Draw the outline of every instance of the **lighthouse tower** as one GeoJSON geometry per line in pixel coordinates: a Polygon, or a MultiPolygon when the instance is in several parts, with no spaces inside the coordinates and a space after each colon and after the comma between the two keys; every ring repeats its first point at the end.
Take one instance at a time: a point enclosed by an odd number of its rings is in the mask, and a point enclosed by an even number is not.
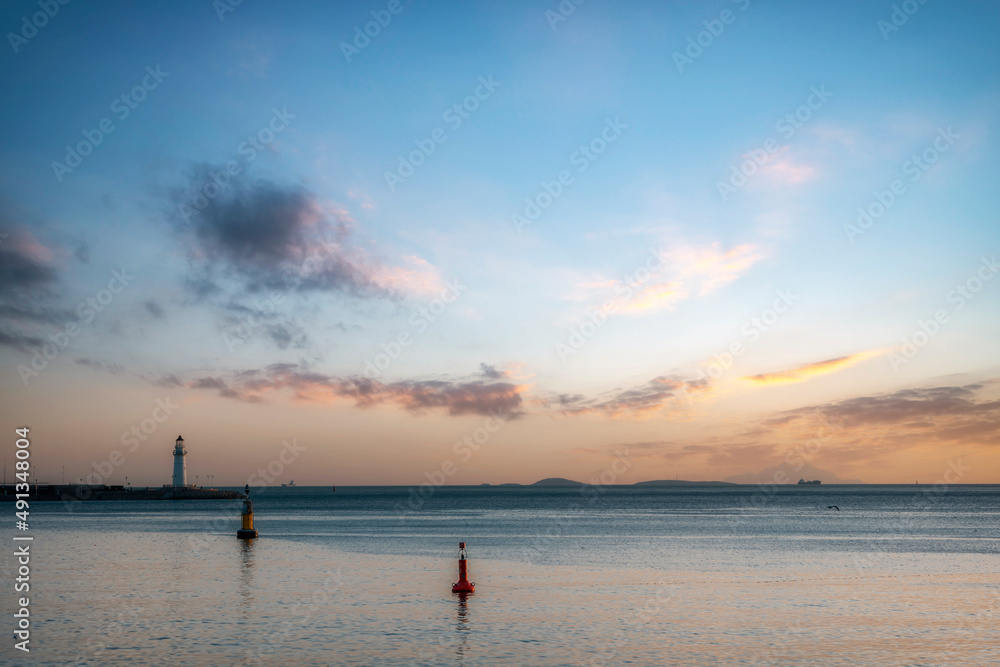
{"type": "Polygon", "coordinates": [[[175,487],[186,487],[186,467],[185,456],[187,452],[184,446],[183,438],[179,435],[176,441],[173,453],[174,459],[173,476],[172,485],[175,487]]]}

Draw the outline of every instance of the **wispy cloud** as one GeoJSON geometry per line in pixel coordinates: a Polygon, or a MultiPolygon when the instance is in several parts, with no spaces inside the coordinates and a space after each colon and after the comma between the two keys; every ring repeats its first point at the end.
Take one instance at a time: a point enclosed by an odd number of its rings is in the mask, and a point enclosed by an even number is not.
{"type": "Polygon", "coordinates": [[[697,286],[691,292],[700,296],[705,295],[726,284],[735,280],[745,273],[755,264],[764,258],[764,252],[759,246],[752,244],[743,244],[724,250],[718,242],[699,246],[681,246],[667,252],[668,265],[673,267],[686,286],[697,286]]]}
{"type": "Polygon", "coordinates": [[[676,376],[659,376],[641,385],[629,388],[619,388],[596,397],[561,394],[551,400],[544,402],[546,406],[566,415],[577,415],[594,414],[612,418],[641,418],[657,414],[666,406],[677,399],[686,399],[689,394],[697,394],[709,391],[711,383],[706,379],[692,379],[676,376]]]}
{"type": "Polygon", "coordinates": [[[790,145],[785,145],[772,155],[760,167],[759,174],[765,179],[775,184],[786,185],[795,185],[812,180],[817,176],[817,169],[813,166],[802,161],[792,154],[790,145]]]}
{"type": "Polygon", "coordinates": [[[704,296],[737,279],[765,257],[764,251],[756,244],[744,244],[725,249],[718,243],[700,245],[682,244],[664,246],[652,253],[635,269],[621,279],[611,278],[603,275],[591,276],[577,282],[568,300],[587,301],[602,304],[610,300],[617,304],[617,313],[640,315],[673,308],[685,299],[704,296]]]}
{"type": "Polygon", "coordinates": [[[864,360],[883,354],[885,350],[872,350],[804,365],[791,369],[771,373],[767,373],[744,377],[743,379],[761,385],[767,385],[786,384],[803,382],[812,378],[837,372],[850,367],[864,360]]]}

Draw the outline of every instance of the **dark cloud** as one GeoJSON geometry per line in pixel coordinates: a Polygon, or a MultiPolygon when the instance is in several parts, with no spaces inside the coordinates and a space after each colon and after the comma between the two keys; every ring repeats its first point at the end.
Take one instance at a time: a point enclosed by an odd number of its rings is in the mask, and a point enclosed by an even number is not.
{"type": "Polygon", "coordinates": [[[6,330],[3,324],[0,324],[0,345],[5,345],[14,347],[20,350],[25,350],[31,347],[36,347],[42,345],[48,341],[38,337],[19,333],[6,330]]]}
{"type": "Polygon", "coordinates": [[[784,412],[764,422],[774,426],[793,426],[798,422],[805,423],[819,421],[835,424],[840,436],[848,438],[855,434],[864,441],[891,449],[914,446],[931,440],[967,444],[1000,444],[1000,400],[982,395],[988,390],[984,384],[971,384],[963,386],[950,386],[908,389],[881,395],[860,397],[784,412]]]}
{"type": "Polygon", "coordinates": [[[90,254],[89,245],[85,242],[81,242],[80,244],[74,252],[74,256],[83,263],[90,263],[90,254]]]}
{"type": "MultiPolygon", "coordinates": [[[[325,403],[340,399],[352,399],[358,408],[368,408],[386,404],[394,404],[410,412],[419,413],[440,409],[454,416],[475,414],[487,416],[495,413],[506,418],[516,418],[523,415],[522,387],[506,382],[435,380],[406,380],[389,383],[363,377],[335,377],[312,371],[302,366],[290,364],[274,364],[262,369],[248,370],[225,376],[205,376],[181,383],[188,388],[216,390],[221,396],[252,402],[264,401],[269,393],[288,391],[296,400],[325,403]]],[[[170,375],[154,381],[162,385],[168,383],[172,386],[181,381],[170,375]]]]}
{"type": "Polygon", "coordinates": [[[688,394],[705,392],[711,387],[708,379],[687,379],[680,376],[659,376],[642,385],[633,388],[617,389],[601,397],[589,398],[578,395],[561,394],[554,401],[564,414],[580,414],[595,413],[613,417],[638,416],[649,412],[658,411],[669,405],[674,400],[686,398],[688,394]]]}
{"type": "Polygon", "coordinates": [[[158,386],[169,388],[184,387],[185,383],[178,377],[174,374],[167,374],[162,376],[152,377],[145,377],[146,380],[158,386]]]}
{"type": "Polygon", "coordinates": [[[503,372],[496,369],[495,365],[489,365],[485,363],[480,363],[480,375],[485,378],[495,380],[502,379],[507,375],[503,372]]]}
{"type": "Polygon", "coordinates": [[[312,291],[337,291],[359,296],[391,296],[392,290],[380,281],[381,268],[362,252],[349,246],[350,229],[345,215],[322,208],[312,193],[299,186],[287,186],[265,180],[235,178],[212,199],[192,198],[192,192],[202,191],[211,180],[209,173],[221,168],[203,165],[195,169],[189,188],[174,193],[174,201],[180,212],[174,227],[188,243],[192,267],[187,286],[196,297],[203,297],[218,289],[220,281],[235,277],[250,293],[263,290],[312,291]]]}
{"type": "Polygon", "coordinates": [[[10,211],[0,203],[0,344],[23,350],[45,343],[43,337],[44,325],[54,325],[66,320],[68,316],[51,306],[58,280],[58,276],[52,261],[52,251],[33,237],[29,231],[9,224],[10,211]]]}
{"type": "Polygon", "coordinates": [[[227,314],[224,318],[222,329],[231,336],[238,337],[242,340],[250,340],[258,331],[282,351],[289,348],[304,349],[308,347],[310,340],[304,327],[296,320],[282,315],[272,303],[267,310],[235,301],[231,301],[223,307],[227,314]]]}
{"type": "Polygon", "coordinates": [[[309,344],[309,338],[302,327],[292,322],[283,322],[285,323],[268,324],[263,326],[263,330],[265,334],[279,349],[284,350],[290,347],[297,349],[306,349],[309,344]]]}
{"type": "Polygon", "coordinates": [[[48,250],[32,237],[27,231],[7,228],[0,224],[0,293],[6,293],[10,291],[35,290],[52,286],[57,278],[57,273],[50,263],[40,256],[48,250]]]}
{"type": "Polygon", "coordinates": [[[148,313],[157,319],[163,319],[165,315],[165,312],[162,306],[156,301],[152,299],[150,299],[143,302],[143,306],[148,313]]]}
{"type": "Polygon", "coordinates": [[[103,362],[87,358],[76,358],[75,363],[83,366],[117,375],[124,373],[125,369],[121,364],[115,363],[103,362]]]}

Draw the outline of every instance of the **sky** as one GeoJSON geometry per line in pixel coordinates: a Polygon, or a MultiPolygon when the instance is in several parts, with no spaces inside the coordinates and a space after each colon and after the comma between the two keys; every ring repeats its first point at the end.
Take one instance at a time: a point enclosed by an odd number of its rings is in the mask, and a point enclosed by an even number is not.
{"type": "Polygon", "coordinates": [[[15,0],[0,10],[7,43],[0,65],[4,93],[0,176],[0,392],[5,433],[30,426],[33,470],[41,482],[169,483],[173,440],[184,435],[190,483],[241,486],[255,474],[273,484],[433,484],[530,483],[547,476],[620,483],[657,479],[715,480],[785,464],[872,483],[1000,483],[1000,234],[997,218],[1000,5],[989,1],[923,2],[539,2],[73,2],[62,5],[15,0]]]}

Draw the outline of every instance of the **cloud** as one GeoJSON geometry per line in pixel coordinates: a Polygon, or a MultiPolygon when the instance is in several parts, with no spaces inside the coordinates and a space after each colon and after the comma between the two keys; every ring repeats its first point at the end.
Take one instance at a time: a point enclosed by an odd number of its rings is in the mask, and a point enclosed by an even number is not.
{"type": "Polygon", "coordinates": [[[659,411],[676,399],[692,393],[701,393],[709,390],[709,380],[705,379],[692,380],[677,376],[659,376],[642,385],[625,389],[617,389],[595,398],[588,398],[581,395],[559,395],[548,405],[567,415],[596,414],[614,418],[642,417],[659,411]]]}
{"type": "Polygon", "coordinates": [[[194,170],[190,190],[177,191],[172,194],[181,214],[175,221],[174,227],[187,244],[192,271],[187,284],[193,296],[203,297],[219,290],[221,282],[228,278],[238,280],[248,292],[275,290],[303,292],[342,292],[358,297],[393,297],[412,292],[426,294],[440,289],[441,281],[435,270],[418,257],[406,257],[400,266],[386,265],[352,242],[352,220],[345,210],[319,203],[314,194],[299,186],[288,186],[265,180],[235,179],[198,210],[191,206],[191,193],[210,181],[211,166],[203,165],[194,170]]]}
{"type": "Polygon", "coordinates": [[[718,242],[700,246],[685,245],[672,249],[666,253],[668,261],[691,291],[701,296],[708,294],[721,286],[733,281],[745,273],[765,256],[761,248],[753,244],[744,244],[735,246],[727,250],[723,250],[718,242]]]}
{"type": "Polygon", "coordinates": [[[121,364],[104,362],[99,361],[87,358],[76,358],[74,363],[94,369],[117,375],[124,373],[125,369],[121,364]]]}
{"type": "Polygon", "coordinates": [[[28,334],[19,333],[5,329],[4,325],[0,322],[0,345],[6,345],[21,350],[25,350],[30,347],[36,347],[49,342],[42,338],[28,334]]]}
{"type": "Polygon", "coordinates": [[[488,379],[497,380],[506,377],[506,373],[496,369],[495,365],[489,365],[485,363],[480,363],[480,375],[488,379]]]}
{"type": "Polygon", "coordinates": [[[388,383],[364,377],[337,377],[312,371],[303,366],[287,364],[273,364],[262,369],[254,369],[221,376],[204,376],[183,382],[172,375],[153,380],[163,386],[182,386],[193,389],[212,389],[221,396],[249,402],[262,402],[275,393],[290,393],[295,400],[328,405],[343,399],[352,400],[357,408],[370,408],[391,403],[415,414],[440,409],[453,416],[474,414],[487,416],[496,414],[506,418],[516,418],[524,415],[522,394],[526,387],[506,382],[439,380],[404,380],[388,383]]]}
{"type": "Polygon", "coordinates": [[[47,342],[42,338],[42,326],[57,324],[68,319],[69,315],[52,308],[51,304],[59,276],[55,266],[55,252],[35,238],[29,230],[11,225],[8,221],[10,213],[5,207],[0,212],[0,344],[24,350],[47,342]]]}
{"type": "Polygon", "coordinates": [[[247,340],[259,332],[282,350],[292,347],[296,349],[306,349],[310,341],[304,326],[293,318],[286,317],[276,310],[274,304],[268,300],[266,309],[254,306],[249,306],[233,300],[223,306],[225,313],[222,326],[224,332],[235,341],[247,340]]]}
{"type": "Polygon", "coordinates": [[[152,299],[150,299],[143,302],[143,306],[146,311],[156,319],[163,319],[165,315],[164,309],[162,307],[158,302],[152,299]]]}
{"type": "Polygon", "coordinates": [[[34,238],[28,230],[9,228],[0,224],[0,277],[0,292],[31,290],[47,287],[56,281],[57,273],[54,267],[54,252],[34,238]]]}
{"type": "Polygon", "coordinates": [[[859,397],[778,413],[765,422],[773,428],[790,429],[817,423],[834,425],[838,440],[854,445],[859,452],[867,452],[870,456],[875,446],[882,453],[929,444],[981,445],[1000,446],[1000,401],[995,396],[995,386],[984,384],[907,389],[883,395],[859,397]]]}
{"type": "Polygon", "coordinates": [[[657,249],[639,266],[619,280],[602,276],[591,276],[584,280],[578,281],[569,300],[583,300],[603,304],[610,300],[616,304],[617,312],[634,315],[639,315],[673,308],[686,299],[708,295],[724,285],[737,279],[765,257],[763,250],[754,244],[744,244],[724,249],[717,243],[699,245],[681,244],[657,249]]]}
{"type": "MultiPolygon", "coordinates": [[[[790,154],[790,146],[786,145],[772,155],[760,166],[759,173],[766,179],[776,184],[783,185],[794,185],[812,180],[817,176],[817,169],[813,166],[799,161],[790,154]]],[[[750,158],[746,154],[744,158],[750,158]]]]}
{"type": "Polygon", "coordinates": [[[817,376],[831,374],[850,367],[860,362],[882,354],[885,350],[873,350],[808,364],[791,369],[772,373],[767,373],[750,376],[741,378],[757,384],[766,385],[785,384],[802,382],[817,376]]]}

